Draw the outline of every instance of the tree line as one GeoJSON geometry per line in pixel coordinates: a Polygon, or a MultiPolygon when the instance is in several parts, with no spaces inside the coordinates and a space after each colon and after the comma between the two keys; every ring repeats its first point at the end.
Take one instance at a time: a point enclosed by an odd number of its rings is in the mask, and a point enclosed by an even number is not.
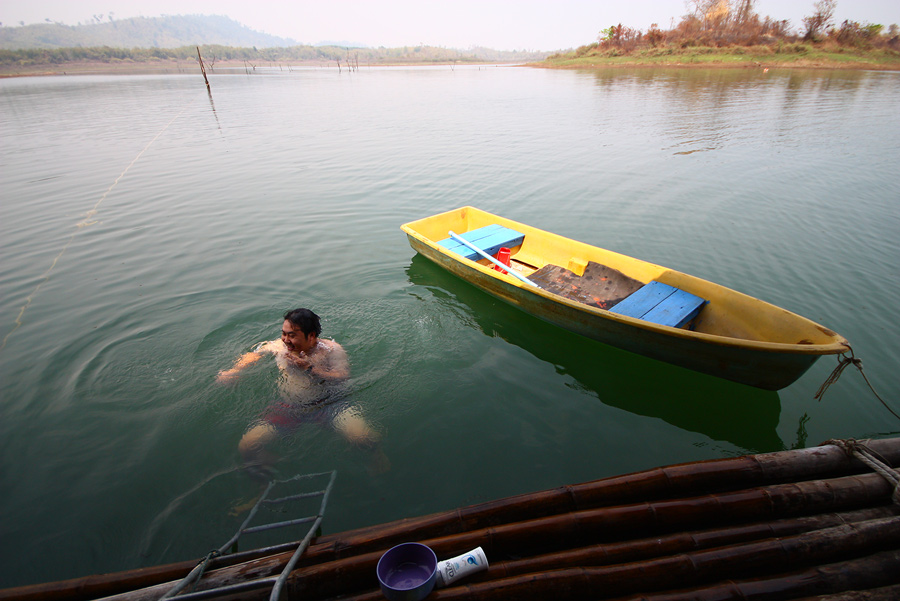
{"type": "Polygon", "coordinates": [[[598,42],[577,48],[576,55],[583,55],[599,51],[628,52],[639,48],[678,47],[716,47],[769,45],[802,42],[860,49],[883,48],[900,51],[900,33],[895,23],[885,31],[884,25],[846,20],[838,26],[832,22],[837,0],[819,0],[814,3],[812,14],[803,18],[802,30],[795,30],[789,21],[760,16],[754,9],[755,0],[689,0],[690,12],[669,30],[663,30],[655,23],[645,32],[619,24],[600,30],[598,42]]]}
{"type": "MultiPolygon", "coordinates": [[[[385,48],[350,48],[335,46],[295,46],[280,48],[245,48],[220,45],[201,45],[200,48],[205,64],[214,70],[217,62],[278,63],[340,63],[372,64],[469,62],[520,62],[542,60],[550,53],[505,51],[477,48],[466,51],[428,46],[385,48]]],[[[11,67],[26,67],[42,65],[61,65],[79,62],[114,63],[137,63],[197,61],[197,45],[172,48],[145,48],[83,47],[6,50],[0,50],[0,66],[11,67]]]]}

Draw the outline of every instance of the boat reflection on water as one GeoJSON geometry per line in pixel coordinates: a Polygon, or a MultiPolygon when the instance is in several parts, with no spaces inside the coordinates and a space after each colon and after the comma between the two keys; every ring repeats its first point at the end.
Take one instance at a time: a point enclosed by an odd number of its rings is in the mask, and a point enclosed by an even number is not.
{"type": "Polygon", "coordinates": [[[538,358],[555,366],[558,373],[572,377],[584,390],[596,395],[603,404],[639,415],[661,419],[677,428],[703,434],[714,440],[725,441],[753,453],[783,450],[785,446],[776,431],[780,414],[780,399],[777,392],[763,390],[692,371],[625,351],[591,340],[545,322],[496,299],[472,285],[450,274],[417,253],[406,270],[411,284],[427,288],[438,303],[449,303],[458,310],[460,306],[470,311],[472,321],[488,336],[498,336],[538,358]]]}

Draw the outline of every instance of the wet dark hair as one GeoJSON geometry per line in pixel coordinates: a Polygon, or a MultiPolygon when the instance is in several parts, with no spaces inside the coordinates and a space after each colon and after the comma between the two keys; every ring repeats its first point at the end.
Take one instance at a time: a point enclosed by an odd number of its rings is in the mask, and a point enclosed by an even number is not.
{"type": "Polygon", "coordinates": [[[312,332],[318,337],[321,332],[320,318],[315,313],[308,309],[304,308],[298,308],[289,311],[284,315],[284,319],[290,321],[294,326],[299,327],[305,336],[309,336],[312,332]]]}

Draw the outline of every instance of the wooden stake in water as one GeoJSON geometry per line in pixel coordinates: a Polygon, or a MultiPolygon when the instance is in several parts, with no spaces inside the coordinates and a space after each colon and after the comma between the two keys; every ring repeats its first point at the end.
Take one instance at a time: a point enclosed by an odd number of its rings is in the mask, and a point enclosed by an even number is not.
{"type": "Polygon", "coordinates": [[[199,46],[197,46],[198,59],[203,76],[208,90],[210,89],[210,87],[206,72],[205,65],[200,52],[199,46]]]}

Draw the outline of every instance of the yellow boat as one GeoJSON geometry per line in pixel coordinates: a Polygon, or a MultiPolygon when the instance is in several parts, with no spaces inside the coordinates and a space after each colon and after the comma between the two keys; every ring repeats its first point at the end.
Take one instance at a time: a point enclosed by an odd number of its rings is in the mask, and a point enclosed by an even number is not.
{"type": "Polygon", "coordinates": [[[848,341],[829,329],[799,315],[734,290],[683,273],[545,231],[471,207],[463,207],[401,225],[415,251],[485,291],[537,317],[598,341],[686,368],[768,390],[780,390],[797,380],[821,355],[849,353],[848,341]],[[508,263],[498,258],[501,247],[510,249],[508,263]]]}

